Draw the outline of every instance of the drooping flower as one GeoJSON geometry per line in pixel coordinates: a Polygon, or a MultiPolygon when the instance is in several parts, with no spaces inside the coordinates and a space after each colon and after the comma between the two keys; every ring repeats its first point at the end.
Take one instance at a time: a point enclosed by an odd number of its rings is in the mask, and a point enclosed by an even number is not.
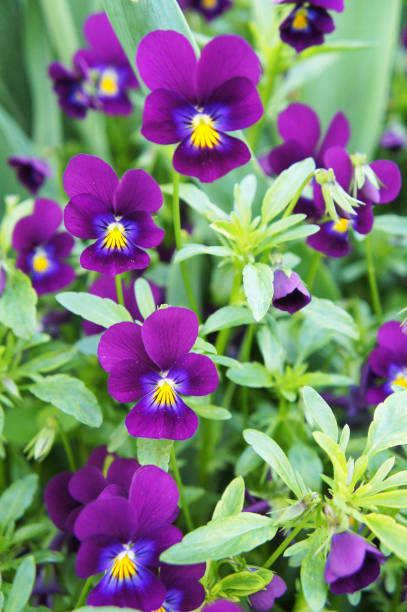
{"type": "Polygon", "coordinates": [[[391,151],[396,152],[403,149],[407,146],[407,132],[403,125],[399,124],[393,124],[388,127],[383,133],[381,137],[380,142],[381,147],[388,149],[391,151]]]}
{"type": "Polygon", "coordinates": [[[306,306],[311,300],[310,294],[297,273],[291,272],[289,276],[282,270],[276,270],[274,273],[274,291],[272,301],[273,306],[280,310],[286,311],[292,314],[306,306]]]}
{"type": "Polygon", "coordinates": [[[79,577],[84,578],[103,572],[103,577],[90,593],[88,599],[88,605],[129,607],[148,612],[159,609],[165,600],[167,591],[165,585],[157,576],[160,554],[166,549],[182,539],[182,534],[178,529],[170,524],[177,509],[179,494],[175,482],[171,476],[156,466],[143,466],[137,470],[132,479],[128,499],[114,495],[100,498],[90,503],[82,510],[75,523],[75,535],[81,542],[76,561],[76,571],[79,577]]]}
{"type": "Polygon", "coordinates": [[[196,177],[203,182],[212,182],[239,166],[249,162],[250,152],[245,143],[237,138],[229,136],[228,132],[243,129],[259,120],[263,112],[262,104],[256,89],[261,73],[260,63],[255,53],[245,40],[235,35],[218,36],[204,47],[198,61],[188,40],[176,31],[160,31],[148,33],[139,44],[136,61],[142,79],[152,91],[147,98],[144,107],[142,133],[148,140],[160,144],[179,144],[174,153],[173,162],[174,168],[182,174],[196,177]]]}
{"type": "Polygon", "coordinates": [[[265,612],[269,610],[273,607],[275,599],[281,597],[286,592],[287,588],[285,581],[276,574],[274,574],[272,579],[264,589],[249,596],[249,599],[251,607],[260,612],[265,612]]]}
{"type": "Polygon", "coordinates": [[[49,66],[48,73],[53,82],[53,88],[58,97],[58,103],[66,114],[72,118],[81,119],[85,117],[88,109],[92,104],[88,95],[85,91],[85,76],[80,59],[75,56],[73,60],[74,69],[70,70],[64,66],[59,62],[54,62],[49,66]]]}
{"type": "Polygon", "coordinates": [[[330,9],[341,13],[344,9],[344,0],[273,0],[277,4],[293,4],[295,5],[289,15],[280,25],[280,35],[282,40],[294,48],[298,53],[311,46],[323,44],[324,40],[324,35],[332,32],[335,28],[334,22],[328,11],[330,9]]]}
{"type": "Polygon", "coordinates": [[[159,578],[166,588],[166,595],[161,607],[164,611],[171,612],[188,612],[199,608],[205,599],[205,590],[199,581],[205,573],[206,565],[204,562],[196,565],[174,566],[166,564],[161,564],[159,578]]]}
{"type": "Polygon", "coordinates": [[[194,10],[200,13],[204,16],[207,21],[210,21],[232,7],[234,0],[178,0],[180,7],[184,10],[194,10]]]}
{"type": "Polygon", "coordinates": [[[325,580],[330,586],[331,591],[336,594],[353,593],[364,588],[376,580],[380,573],[380,565],[384,563],[386,558],[378,549],[369,543],[362,537],[354,533],[348,531],[342,533],[336,534],[332,537],[331,548],[325,565],[324,576],[325,580]]]}
{"type": "Polygon", "coordinates": [[[12,156],[8,158],[8,164],[16,170],[18,180],[26,187],[28,191],[34,195],[36,195],[44,183],[46,179],[52,175],[52,171],[49,165],[45,161],[31,157],[25,156],[12,156]]]}
{"type": "Polygon", "coordinates": [[[101,365],[109,374],[108,391],[119,402],[130,402],[139,400],[126,417],[126,426],[130,434],[136,437],[163,438],[176,440],[190,438],[194,433],[198,424],[197,415],[181,399],[180,394],[201,396],[211,394],[218,386],[218,375],[214,364],[208,357],[190,352],[198,335],[198,319],[194,312],[184,308],[170,307],[153,312],[141,325],[124,322],[113,325],[103,334],[98,347],[98,357],[101,365]]]}
{"type": "Polygon", "coordinates": [[[381,402],[389,395],[398,390],[397,387],[407,389],[407,335],[403,333],[401,325],[399,321],[389,321],[381,326],[378,331],[377,338],[377,347],[370,353],[369,360],[369,365],[374,376],[367,389],[367,399],[369,403],[375,405],[381,402]]]}
{"type": "Polygon", "coordinates": [[[62,221],[62,211],[58,204],[53,201],[44,199],[37,199],[34,204],[34,209],[32,214],[19,220],[14,229],[12,237],[12,246],[18,253],[16,267],[20,269],[30,277],[34,288],[38,295],[55,292],[70,284],[74,280],[75,274],[73,268],[63,261],[70,253],[74,244],[73,238],[66,232],[56,232],[62,221]]]}
{"type": "Polygon", "coordinates": [[[128,270],[144,268],[149,264],[150,258],[144,249],[153,247],[160,243],[164,235],[164,231],[156,226],[151,217],[162,205],[163,197],[158,184],[145,171],[140,169],[127,171],[120,181],[111,167],[105,162],[97,157],[81,154],[71,159],[64,173],[63,180],[64,187],[70,198],[64,213],[65,226],[72,235],[84,239],[97,239],[81,253],[80,263],[83,268],[96,271],[104,275],[114,276],[128,270]]]}
{"type": "MultiPolygon", "coordinates": [[[[115,280],[111,277],[99,277],[89,288],[89,293],[101,297],[110,299],[117,302],[117,294],[115,280]]],[[[133,319],[141,321],[143,318],[138,308],[135,296],[135,291],[134,287],[136,278],[132,278],[129,283],[123,282],[122,285],[123,291],[124,305],[131,315],[133,319]]],[[[86,335],[89,335],[101,333],[105,328],[90,321],[85,320],[83,324],[83,328],[86,335]]],[[[156,305],[160,304],[162,291],[153,283],[149,282],[153,297],[156,305]]]]}

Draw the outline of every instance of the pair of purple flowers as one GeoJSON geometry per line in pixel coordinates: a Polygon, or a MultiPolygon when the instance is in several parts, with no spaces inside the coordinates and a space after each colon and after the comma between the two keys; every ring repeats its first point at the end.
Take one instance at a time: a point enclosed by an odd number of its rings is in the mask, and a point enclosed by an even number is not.
{"type": "Polygon", "coordinates": [[[69,117],[84,118],[89,108],[113,115],[126,115],[132,112],[132,105],[128,91],[138,87],[138,82],[116,35],[105,13],[99,13],[89,16],[84,25],[84,34],[89,47],[78,51],[73,58],[74,69],[70,70],[57,61],[49,66],[49,74],[54,84],[54,89],[58,97],[59,104],[69,117]]]}

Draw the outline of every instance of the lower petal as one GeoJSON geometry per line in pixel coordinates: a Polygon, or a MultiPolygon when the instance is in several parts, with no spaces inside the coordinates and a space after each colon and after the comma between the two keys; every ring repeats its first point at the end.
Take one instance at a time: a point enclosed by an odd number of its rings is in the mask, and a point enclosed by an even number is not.
{"type": "Polygon", "coordinates": [[[109,253],[104,252],[102,246],[102,240],[100,240],[85,249],[80,258],[80,263],[83,268],[101,273],[110,276],[115,276],[129,270],[146,268],[150,261],[149,255],[143,250],[136,247],[130,247],[128,254],[122,253],[116,251],[109,253]]]}
{"type": "Polygon", "coordinates": [[[53,293],[67,286],[75,280],[75,273],[73,268],[65,263],[55,262],[57,265],[55,271],[51,274],[42,278],[33,279],[32,284],[38,295],[42,295],[48,293],[53,293]]]}
{"type": "Polygon", "coordinates": [[[198,419],[195,413],[177,396],[175,406],[168,407],[166,406],[158,407],[153,398],[153,394],[151,392],[136,404],[126,418],[126,426],[130,435],[137,437],[144,437],[156,439],[161,439],[182,440],[191,437],[196,431],[198,424],[198,419]]]}
{"type": "Polygon", "coordinates": [[[332,230],[333,222],[328,222],[321,225],[319,231],[311,236],[308,237],[306,241],[309,246],[318,251],[332,257],[342,257],[348,254],[351,249],[348,232],[340,233],[332,230]]]}
{"type": "Polygon", "coordinates": [[[369,165],[378,178],[381,184],[379,192],[379,203],[382,204],[390,202],[394,200],[399,195],[401,187],[401,174],[398,166],[394,162],[387,160],[376,160],[369,165]]]}

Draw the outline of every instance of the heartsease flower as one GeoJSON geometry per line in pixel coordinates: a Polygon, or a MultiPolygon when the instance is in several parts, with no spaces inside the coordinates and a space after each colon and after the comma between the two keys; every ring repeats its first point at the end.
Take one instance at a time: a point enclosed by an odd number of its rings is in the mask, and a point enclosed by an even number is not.
{"type": "Polygon", "coordinates": [[[70,253],[74,244],[73,238],[66,232],[56,232],[62,221],[62,210],[55,201],[44,199],[37,199],[34,204],[34,209],[32,214],[21,219],[17,222],[12,235],[12,246],[18,253],[16,267],[20,269],[31,278],[32,284],[38,295],[55,292],[70,284],[74,280],[75,274],[73,268],[63,261],[70,253]]]}
{"type": "Polygon", "coordinates": [[[173,163],[175,170],[185,175],[196,177],[203,182],[212,182],[239,166],[249,162],[250,151],[244,142],[237,138],[229,136],[228,132],[243,129],[258,121],[264,112],[256,87],[261,75],[260,62],[252,49],[244,39],[234,35],[225,35],[216,37],[204,47],[198,61],[188,39],[176,31],[153,31],[141,40],[136,59],[139,72],[146,85],[152,90],[145,102],[143,117],[142,133],[148,140],[160,144],[179,144],[174,152],[173,163]]]}
{"type": "Polygon", "coordinates": [[[199,581],[204,575],[206,568],[206,563],[195,564],[197,565],[174,566],[165,564],[161,564],[159,578],[166,588],[166,594],[165,599],[161,606],[161,610],[165,612],[188,612],[199,608],[205,599],[205,590],[199,581]]]}
{"type": "Polygon", "coordinates": [[[380,565],[384,563],[386,558],[379,550],[368,542],[362,537],[354,533],[348,531],[337,534],[332,537],[331,548],[325,565],[324,576],[325,580],[330,586],[331,591],[336,594],[353,593],[364,588],[376,580],[380,573],[380,565]]]}
{"type": "Polygon", "coordinates": [[[309,47],[322,44],[324,41],[324,35],[332,32],[335,28],[334,22],[328,11],[330,9],[341,13],[344,9],[344,0],[273,0],[277,4],[294,4],[294,7],[288,16],[280,25],[280,32],[281,40],[293,47],[298,53],[309,47]]]}
{"type": "Polygon", "coordinates": [[[149,264],[150,258],[144,249],[159,245],[164,235],[164,231],[156,226],[150,215],[162,206],[163,198],[159,185],[143,169],[128,170],[120,181],[111,166],[97,157],[81,154],[71,159],[64,173],[63,180],[64,187],[70,198],[64,213],[65,226],[72,235],[84,239],[92,239],[97,240],[82,252],[80,263],[83,268],[96,271],[104,275],[114,276],[128,270],[145,268],[149,264]]]}
{"type": "Polygon", "coordinates": [[[209,21],[217,17],[224,12],[232,7],[234,0],[178,0],[180,7],[184,10],[194,10],[200,13],[209,21]]]}
{"type": "Polygon", "coordinates": [[[141,325],[126,322],[115,324],[102,335],[98,349],[99,364],[109,373],[108,391],[119,402],[130,402],[139,400],[126,417],[126,426],[130,434],[136,437],[163,438],[176,440],[190,438],[194,433],[198,424],[197,415],[181,399],[180,394],[201,396],[211,394],[218,386],[218,374],[213,362],[206,356],[190,352],[198,335],[198,319],[194,312],[184,308],[170,307],[153,312],[141,325]]]}
{"type": "Polygon", "coordinates": [[[376,405],[381,402],[389,395],[396,391],[398,386],[407,390],[407,336],[402,330],[400,321],[389,321],[381,326],[378,331],[377,338],[377,346],[370,354],[369,359],[369,363],[373,376],[371,381],[367,390],[367,399],[370,404],[376,405]]]}
{"type": "Polygon", "coordinates": [[[274,574],[272,580],[267,584],[265,588],[249,596],[250,606],[260,612],[265,612],[269,610],[273,607],[276,598],[281,597],[286,592],[287,588],[285,581],[276,574],[274,574]]]}
{"type": "Polygon", "coordinates": [[[18,180],[26,187],[28,191],[34,195],[36,195],[44,183],[46,179],[52,175],[52,171],[49,165],[44,161],[36,158],[24,156],[12,156],[8,158],[8,164],[16,171],[18,180]]]}
{"type": "Polygon", "coordinates": [[[306,306],[311,300],[311,296],[297,273],[291,271],[288,275],[283,270],[276,270],[274,273],[274,289],[272,301],[273,306],[279,310],[286,311],[292,314],[306,306]]]}
{"type": "Polygon", "coordinates": [[[407,131],[402,124],[396,124],[389,125],[383,133],[380,140],[380,146],[393,152],[396,152],[403,149],[407,146],[407,131]]]}

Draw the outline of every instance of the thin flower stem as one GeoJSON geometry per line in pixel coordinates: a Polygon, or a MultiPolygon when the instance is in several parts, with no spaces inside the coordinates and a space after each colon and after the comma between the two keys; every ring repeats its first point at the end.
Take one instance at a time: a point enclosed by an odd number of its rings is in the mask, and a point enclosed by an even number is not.
{"type": "Polygon", "coordinates": [[[122,282],[122,278],[120,274],[115,276],[115,280],[117,297],[118,304],[124,306],[124,299],[122,282]]]}
{"type": "Polygon", "coordinates": [[[312,257],[310,266],[306,282],[307,289],[311,293],[314,283],[320,262],[322,258],[322,253],[318,251],[314,251],[312,257]]]}
{"type": "MultiPolygon", "coordinates": [[[[179,188],[180,176],[178,172],[174,171],[173,184],[173,222],[174,236],[177,250],[182,249],[182,241],[181,224],[179,198],[179,188]]],[[[180,263],[180,268],[189,303],[191,307],[199,317],[199,313],[197,303],[193,292],[191,283],[188,274],[187,266],[185,260],[180,263]]]]}
{"type": "Polygon", "coordinates": [[[290,532],[280,545],[274,552],[267,560],[263,567],[267,568],[271,567],[278,558],[286,549],[294,539],[297,535],[304,527],[308,521],[309,517],[309,511],[308,511],[302,522],[294,529],[290,532]]]}
{"type": "Polygon", "coordinates": [[[87,578],[81,591],[75,606],[74,610],[80,608],[85,601],[92,584],[93,578],[93,576],[91,576],[87,578]]]}
{"type": "MultiPolygon", "coordinates": [[[[215,346],[217,354],[222,355],[225,351],[227,343],[229,338],[230,332],[230,328],[223,328],[219,333],[216,341],[215,346]]],[[[229,305],[232,305],[236,299],[241,283],[241,271],[236,269],[229,305]]]]}
{"type": "Polygon", "coordinates": [[[176,456],[174,448],[174,445],[172,445],[170,453],[170,461],[175,480],[179,489],[181,506],[184,514],[189,531],[193,531],[194,527],[191,517],[187,500],[185,494],[184,488],[182,482],[180,473],[177,465],[176,456]]]}
{"type": "Polygon", "coordinates": [[[67,458],[70,470],[75,473],[76,469],[76,468],[74,459],[71,447],[70,446],[69,441],[64,430],[63,429],[61,424],[59,422],[59,432],[60,436],[67,458]]]}
{"type": "Polygon", "coordinates": [[[375,270],[372,250],[371,239],[370,233],[365,237],[365,247],[366,257],[368,276],[371,294],[372,301],[374,310],[377,316],[380,324],[382,321],[383,315],[381,306],[380,295],[378,289],[375,270]]]}
{"type": "MultiPolygon", "coordinates": [[[[238,358],[242,362],[246,362],[249,360],[250,356],[254,333],[256,325],[252,324],[247,327],[238,358]]],[[[241,391],[242,411],[243,427],[246,428],[248,424],[249,414],[248,391],[248,387],[243,387],[241,391]]]]}

